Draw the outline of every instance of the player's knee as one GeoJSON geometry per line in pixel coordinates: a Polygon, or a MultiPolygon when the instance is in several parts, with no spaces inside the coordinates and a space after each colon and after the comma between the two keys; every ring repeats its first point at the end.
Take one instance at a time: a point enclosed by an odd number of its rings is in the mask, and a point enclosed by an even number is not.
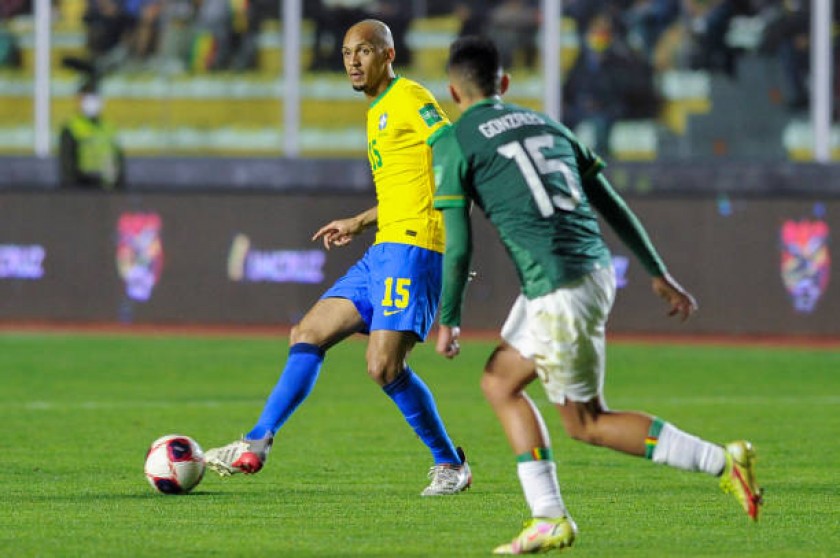
{"type": "Polygon", "coordinates": [[[480,382],[480,388],[486,399],[491,400],[496,397],[497,390],[497,386],[498,382],[494,378],[486,373],[482,375],[480,382]]]}
{"type": "Polygon", "coordinates": [[[398,366],[386,358],[368,355],[367,371],[370,378],[382,387],[393,381],[402,370],[403,366],[398,366]]]}
{"type": "Polygon", "coordinates": [[[514,396],[518,392],[518,388],[497,375],[485,372],[482,376],[480,382],[480,386],[483,394],[488,401],[496,401],[514,396]]]}
{"type": "Polygon", "coordinates": [[[300,323],[292,327],[290,334],[290,344],[294,345],[298,343],[305,343],[320,346],[322,340],[320,338],[316,333],[316,332],[309,328],[304,324],[300,323]]]}
{"type": "Polygon", "coordinates": [[[304,331],[299,324],[293,326],[290,332],[290,345],[294,345],[298,343],[305,342],[301,340],[305,337],[304,331]]]}

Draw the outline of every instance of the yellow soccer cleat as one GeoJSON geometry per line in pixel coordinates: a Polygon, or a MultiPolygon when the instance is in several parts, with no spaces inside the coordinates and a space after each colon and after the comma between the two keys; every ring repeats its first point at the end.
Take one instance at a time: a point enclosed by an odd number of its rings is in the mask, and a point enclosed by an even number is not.
{"type": "Polygon", "coordinates": [[[720,487],[724,492],[733,494],[749,517],[755,521],[758,520],[759,507],[762,503],[762,488],[758,486],[755,475],[755,469],[756,453],[750,442],[741,440],[729,443],[725,446],[726,458],[726,464],[720,480],[720,487]]]}
{"type": "Polygon", "coordinates": [[[577,532],[576,524],[570,518],[564,517],[557,518],[533,518],[525,522],[522,532],[511,542],[494,548],[493,554],[515,555],[547,552],[551,550],[559,550],[571,546],[575,539],[577,532]]]}

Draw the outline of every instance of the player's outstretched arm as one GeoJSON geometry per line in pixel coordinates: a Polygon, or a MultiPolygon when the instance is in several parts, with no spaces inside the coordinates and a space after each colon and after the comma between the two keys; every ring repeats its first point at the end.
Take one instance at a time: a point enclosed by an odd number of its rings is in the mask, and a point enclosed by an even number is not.
{"type": "Polygon", "coordinates": [[[653,278],[652,287],[654,292],[668,304],[669,308],[668,316],[678,315],[685,322],[697,309],[697,304],[694,298],[668,274],[665,266],[639,220],[602,174],[598,174],[583,182],[584,189],[591,203],[605,219],[622,240],[634,253],[653,278]]]}
{"type": "Polygon", "coordinates": [[[327,251],[333,246],[343,246],[348,244],[356,236],[377,222],[378,214],[378,207],[373,207],[353,217],[342,219],[334,220],[320,228],[312,237],[313,241],[321,239],[327,251]]]}
{"type": "Polygon", "coordinates": [[[607,179],[600,173],[583,181],[583,188],[590,202],[615,232],[621,240],[635,255],[648,273],[654,277],[660,277],[667,274],[666,268],[640,221],[617,192],[612,187],[607,179]]]}
{"type": "Polygon", "coordinates": [[[682,322],[686,320],[698,309],[696,301],[693,296],[674,280],[668,273],[662,276],[654,277],[652,281],[653,292],[668,303],[669,309],[668,316],[679,316],[682,322]]]}

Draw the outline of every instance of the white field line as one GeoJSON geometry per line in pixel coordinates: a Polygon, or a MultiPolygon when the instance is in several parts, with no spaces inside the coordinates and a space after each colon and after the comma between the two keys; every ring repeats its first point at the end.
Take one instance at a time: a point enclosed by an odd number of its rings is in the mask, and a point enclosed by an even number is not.
{"type": "MultiPolygon", "coordinates": [[[[130,400],[88,401],[48,401],[44,400],[0,402],[0,410],[49,411],[82,410],[141,409],[162,408],[214,408],[252,406],[257,406],[265,402],[259,399],[234,401],[224,400],[162,401],[130,400]]],[[[622,401],[628,401],[619,406],[652,404],[661,405],[699,406],[720,405],[752,405],[756,406],[775,405],[840,405],[840,395],[828,396],[782,396],[778,397],[756,396],[685,397],[665,398],[618,398],[622,401]]],[[[539,406],[550,407],[549,403],[542,401],[539,406]]]]}
{"type": "MultiPolygon", "coordinates": [[[[818,396],[781,396],[777,397],[765,396],[726,396],[704,397],[681,397],[661,398],[645,397],[641,398],[623,397],[607,398],[608,405],[617,409],[631,406],[631,407],[659,405],[696,406],[729,405],[753,405],[757,406],[772,405],[840,405],[840,395],[818,396]],[[613,405],[616,401],[621,402],[617,405],[613,405]]],[[[545,405],[551,406],[550,402],[545,405]]]]}
{"type": "Polygon", "coordinates": [[[94,401],[82,401],[78,402],[66,401],[48,401],[0,402],[0,410],[52,411],[79,410],[83,411],[88,410],[95,411],[117,409],[133,409],[202,408],[236,407],[241,406],[255,407],[260,405],[262,401],[258,399],[252,400],[229,401],[217,400],[177,401],[126,401],[122,400],[94,401]]]}

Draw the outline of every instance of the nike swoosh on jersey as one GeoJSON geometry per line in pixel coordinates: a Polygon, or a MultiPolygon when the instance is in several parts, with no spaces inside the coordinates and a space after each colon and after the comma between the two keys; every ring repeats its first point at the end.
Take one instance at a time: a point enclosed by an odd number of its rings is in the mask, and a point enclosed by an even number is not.
{"type": "Polygon", "coordinates": [[[401,309],[397,310],[385,310],[384,309],[383,314],[385,317],[394,315],[403,311],[405,309],[401,309]]]}

